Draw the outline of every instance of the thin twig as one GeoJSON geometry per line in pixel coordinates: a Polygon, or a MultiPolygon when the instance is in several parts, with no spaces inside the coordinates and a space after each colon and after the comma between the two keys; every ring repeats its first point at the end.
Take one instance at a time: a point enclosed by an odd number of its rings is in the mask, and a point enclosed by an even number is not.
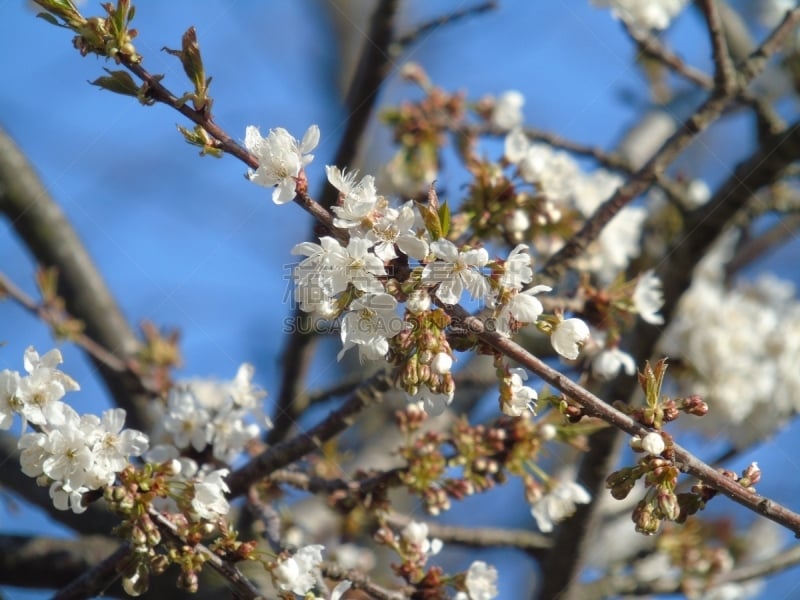
{"type": "Polygon", "coordinates": [[[391,383],[387,374],[382,372],[375,375],[351,395],[349,399],[338,409],[332,412],[321,422],[307,431],[269,448],[258,456],[250,460],[247,464],[233,472],[227,479],[231,496],[236,497],[245,493],[250,485],[267,476],[277,469],[292,463],[318,448],[323,443],[339,434],[351,425],[355,416],[365,408],[380,401],[384,392],[390,389],[391,383]]]}
{"type": "Polygon", "coordinates": [[[730,278],[744,268],[780,246],[790,240],[795,239],[800,228],[800,214],[790,214],[763,233],[743,245],[725,267],[726,279],[730,278]]]}
{"type": "Polygon", "coordinates": [[[715,85],[721,94],[730,95],[737,87],[736,79],[737,75],[725,38],[717,3],[718,0],[700,0],[700,6],[706,18],[710,37],[715,69],[715,85]]]}
{"type": "MultiPolygon", "coordinates": [[[[333,161],[333,165],[350,166],[356,157],[380,90],[391,67],[389,47],[393,41],[399,0],[380,0],[373,13],[356,69],[345,98],[345,109],[347,113],[345,128],[333,161]]],[[[267,443],[274,444],[282,440],[289,432],[301,410],[298,400],[304,388],[306,377],[319,337],[309,328],[302,327],[302,323],[311,323],[313,317],[302,312],[297,303],[292,312],[293,323],[297,325],[289,336],[281,355],[281,382],[272,418],[274,426],[267,434],[267,443]]],[[[328,210],[337,203],[338,190],[325,179],[318,205],[328,210]]],[[[316,237],[316,228],[312,228],[311,238],[316,237]]]]}
{"type": "MultiPolygon", "coordinates": [[[[511,340],[495,332],[487,331],[479,319],[469,314],[459,306],[455,306],[450,309],[451,316],[486,343],[508,357],[513,359],[576,402],[583,408],[587,415],[596,417],[631,435],[645,436],[648,430],[623,413],[572,381],[531,354],[511,340]]],[[[800,515],[769,499],[756,494],[723,475],[675,443],[674,450],[678,465],[682,471],[691,474],[705,482],[734,501],[800,535],[800,515]]]]}
{"type": "MultiPolygon", "coordinates": [[[[51,308],[43,304],[38,303],[10,280],[5,273],[0,272],[0,296],[4,293],[18,304],[52,328],[56,326],[63,316],[54,314],[51,308]]],[[[121,373],[128,373],[135,375],[127,363],[83,333],[69,336],[69,340],[79,346],[98,363],[102,363],[111,370],[121,373]]],[[[157,390],[142,379],[142,383],[150,393],[157,394],[157,390]]]]}
{"type": "Polygon", "coordinates": [[[81,575],[60,590],[53,596],[51,600],[81,600],[99,595],[109,587],[120,576],[120,572],[124,566],[130,559],[131,551],[129,544],[121,544],[112,554],[86,571],[81,575]]]}
{"type": "MultiPolygon", "coordinates": [[[[228,583],[235,598],[243,600],[261,600],[265,598],[252,582],[242,574],[240,570],[232,563],[223,559],[204,545],[199,543],[193,545],[194,550],[205,558],[205,563],[221,575],[228,583]]],[[[157,511],[151,508],[149,514],[152,519],[163,533],[181,546],[187,545],[186,541],[179,535],[177,526],[157,511]]]]}
{"type": "Polygon", "coordinates": [[[686,80],[708,91],[714,88],[714,82],[712,78],[702,71],[688,64],[679,56],[666,47],[659,39],[648,32],[639,28],[631,27],[622,21],[627,33],[636,44],[639,51],[649,57],[658,61],[686,80]]]}
{"type": "Polygon", "coordinates": [[[404,591],[399,591],[389,590],[372,582],[368,577],[359,571],[354,569],[345,569],[335,563],[325,562],[320,567],[323,576],[338,581],[349,580],[352,584],[352,588],[362,590],[368,594],[371,599],[378,600],[405,600],[411,597],[412,590],[404,591]]]}
{"type": "MultiPolygon", "coordinates": [[[[590,243],[595,240],[608,222],[635,198],[646,191],[655,179],[697,135],[717,119],[735,96],[737,89],[725,94],[714,94],[692,115],[678,129],[642,167],[606,201],[601,205],[582,227],[560,250],[550,257],[540,272],[541,279],[557,281],[573,260],[582,254],[590,243]]],[[[740,85],[741,89],[763,70],[769,57],[777,51],[781,43],[800,19],[800,7],[793,10],[741,67],[740,85]]]]}
{"type": "MultiPolygon", "coordinates": [[[[469,528],[442,524],[432,521],[426,521],[430,537],[440,539],[445,543],[477,548],[506,547],[522,550],[534,556],[539,556],[552,547],[552,539],[542,535],[526,530],[516,530],[504,528],[478,527],[469,528]]],[[[419,519],[394,512],[386,519],[393,527],[404,527],[411,521],[419,521],[419,519]]]]}
{"type": "Polygon", "coordinates": [[[395,56],[417,41],[426,34],[437,28],[454,23],[464,18],[476,15],[496,9],[499,4],[496,0],[492,0],[484,3],[458,10],[425,22],[419,25],[413,30],[399,37],[396,42],[396,48],[392,50],[395,56]]]}
{"type": "MultiPolygon", "coordinates": [[[[186,103],[181,101],[168,89],[160,82],[160,78],[151,74],[139,64],[132,62],[125,57],[121,57],[122,64],[141,79],[147,85],[149,97],[156,101],[167,105],[176,110],[193,122],[199,125],[217,141],[218,147],[226,153],[236,157],[251,169],[257,169],[259,165],[257,158],[234,140],[229,134],[213,121],[212,117],[204,111],[195,110],[186,103]]],[[[306,194],[300,193],[295,196],[294,201],[328,229],[329,233],[341,241],[347,239],[347,234],[334,226],[330,213],[306,194]]]]}

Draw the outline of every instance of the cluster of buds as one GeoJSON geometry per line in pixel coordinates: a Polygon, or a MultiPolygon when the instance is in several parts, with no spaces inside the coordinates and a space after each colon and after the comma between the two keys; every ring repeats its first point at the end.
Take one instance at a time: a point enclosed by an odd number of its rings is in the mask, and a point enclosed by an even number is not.
{"type": "Polygon", "coordinates": [[[109,2],[102,5],[108,16],[84,18],[70,0],[37,0],[35,1],[48,12],[41,15],[51,23],[69,28],[77,34],[73,41],[73,45],[84,56],[91,53],[114,59],[118,64],[124,60],[133,63],[141,62],[141,57],[137,53],[132,41],[137,35],[137,31],[129,26],[135,14],[135,8],[129,0],[117,0],[116,7],[109,2]]]}
{"type": "Polygon", "coordinates": [[[445,331],[450,323],[450,318],[440,307],[432,310],[423,310],[413,314],[407,310],[406,321],[412,325],[406,328],[390,340],[390,352],[387,360],[401,365],[398,372],[399,386],[411,396],[417,396],[422,388],[426,387],[430,393],[452,397],[455,390],[455,385],[451,371],[453,362],[452,350],[447,340],[445,331]]]}
{"type": "Polygon", "coordinates": [[[382,120],[393,130],[394,140],[400,147],[396,155],[389,163],[389,170],[396,187],[411,194],[424,190],[431,181],[435,180],[439,169],[439,150],[446,142],[445,134],[459,125],[464,118],[466,101],[462,93],[449,94],[442,89],[431,85],[427,76],[419,65],[407,65],[403,71],[406,79],[420,86],[427,95],[416,103],[406,102],[397,108],[385,111],[382,115],[382,120]]]}
{"type": "Polygon", "coordinates": [[[440,483],[443,477],[447,466],[447,462],[440,448],[445,438],[444,434],[433,432],[428,432],[406,443],[399,451],[400,456],[405,460],[407,467],[400,475],[401,480],[413,494],[420,496],[429,512],[433,514],[449,509],[450,502],[440,483]]]}
{"type": "Polygon", "coordinates": [[[429,598],[440,597],[440,595],[429,595],[436,590],[440,590],[444,582],[441,568],[435,566],[428,569],[425,568],[429,558],[439,553],[443,546],[442,541],[436,538],[429,538],[429,529],[427,524],[423,522],[410,521],[397,535],[388,525],[383,525],[379,528],[374,537],[377,543],[391,548],[401,558],[401,563],[393,563],[391,567],[395,573],[406,581],[414,585],[422,597],[429,598]],[[427,590],[427,595],[421,593],[423,589],[427,590]]]}
{"type": "Polygon", "coordinates": [[[730,571],[743,551],[742,540],[733,537],[730,525],[727,521],[716,522],[693,520],[680,527],[667,527],[659,538],[657,544],[658,550],[669,558],[670,563],[681,570],[681,590],[688,597],[699,597],[706,591],[708,584],[717,575],[730,571]]]}

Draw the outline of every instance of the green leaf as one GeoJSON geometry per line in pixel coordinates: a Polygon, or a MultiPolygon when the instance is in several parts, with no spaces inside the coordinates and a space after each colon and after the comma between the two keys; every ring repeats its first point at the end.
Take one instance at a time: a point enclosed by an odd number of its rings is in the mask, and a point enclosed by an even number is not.
{"type": "Polygon", "coordinates": [[[430,234],[433,240],[437,240],[442,237],[441,225],[438,214],[429,206],[415,200],[415,204],[420,212],[426,227],[430,234]]]}
{"type": "Polygon", "coordinates": [[[53,25],[60,27],[64,26],[52,15],[48,13],[40,12],[36,16],[48,22],[53,25]]]}
{"type": "Polygon", "coordinates": [[[446,237],[450,231],[451,223],[451,215],[449,207],[446,200],[439,208],[439,219],[442,233],[442,237],[446,237]]]}
{"type": "Polygon", "coordinates": [[[139,94],[139,87],[130,75],[125,71],[112,71],[108,69],[103,69],[110,75],[100,77],[90,83],[108,91],[137,98],[139,94]]]}

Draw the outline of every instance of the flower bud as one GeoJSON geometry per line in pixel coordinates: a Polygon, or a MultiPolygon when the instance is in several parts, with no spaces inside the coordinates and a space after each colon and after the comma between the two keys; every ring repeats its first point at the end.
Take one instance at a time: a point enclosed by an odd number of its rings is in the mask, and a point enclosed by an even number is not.
{"type": "Polygon", "coordinates": [[[540,425],[539,430],[540,436],[542,440],[547,441],[552,440],[556,438],[558,432],[557,428],[553,425],[549,423],[544,424],[540,425]]]}
{"type": "Polygon", "coordinates": [[[671,492],[662,492],[658,494],[657,499],[658,506],[664,518],[671,521],[676,521],[680,515],[680,507],[676,495],[671,492]]]}
{"type": "Polygon", "coordinates": [[[652,432],[645,435],[641,440],[641,447],[644,451],[653,456],[659,456],[665,449],[665,443],[661,435],[656,432],[652,432]]]}
{"type": "Polygon", "coordinates": [[[450,372],[453,362],[453,360],[451,356],[445,352],[440,352],[435,355],[431,361],[430,366],[432,373],[439,375],[443,375],[450,372]]]}

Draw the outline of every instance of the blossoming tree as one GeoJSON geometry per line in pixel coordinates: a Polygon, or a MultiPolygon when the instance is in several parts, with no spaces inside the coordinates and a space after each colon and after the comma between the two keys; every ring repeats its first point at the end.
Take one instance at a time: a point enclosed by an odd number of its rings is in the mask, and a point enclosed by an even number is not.
{"type": "Polygon", "coordinates": [[[91,83],[125,97],[105,99],[178,111],[180,133],[211,169],[213,157],[238,162],[250,185],[263,186],[272,226],[305,210],[314,220],[313,232],[284,250],[297,258],[291,274],[292,305],[281,345],[282,379],[270,394],[257,384],[254,364],[244,362],[228,380],[178,377],[180,339],[146,323],[139,334],[126,321],[83,244],[8,135],[0,137],[0,209],[38,263],[36,297],[0,270],[0,294],[50,327],[59,348],[28,348],[0,364],[0,470],[4,492],[42,509],[76,534],[71,538],[1,534],[0,585],[55,589],[60,599],[110,594],[155,597],[406,598],[479,600],[502,597],[575,598],[682,593],[693,598],[743,598],[757,594],[765,578],[800,563],[799,546],[783,547],[775,530],[800,534],[800,514],[756,490],[763,474],[755,461],[730,469],[750,448],[785,424],[800,406],[800,308],[791,285],[773,275],[740,277],[797,229],[794,164],[800,155],[797,121],[786,120],[786,82],[796,85],[798,7],[774,0],[760,2],[766,35],[757,42],[739,13],[720,0],[595,1],[622,26],[649,78],[654,103],[665,108],[681,88],[701,99],[679,121],[643,117],[614,152],[592,147],[526,125],[523,94],[512,90],[479,99],[441,88],[407,54],[422,35],[498,7],[481,3],[398,33],[399,1],[376,0],[345,98],[348,116],[336,156],[324,168],[315,157],[324,131],[315,123],[298,133],[271,122],[232,132],[214,117],[211,82],[196,31],[188,22],[178,49],[167,49],[186,77],[153,73],[137,40],[132,0],[79,8],[69,0],[37,0],[43,19],[66,30],[79,54],[103,57],[108,67],[91,83]],[[756,147],[712,188],[675,163],[715,124],[744,115],[757,126],[756,147]],[[701,20],[714,68],[709,74],[686,63],[662,34],[682,10],[701,20]],[[89,357],[114,406],[96,413],[79,409],[82,390],[59,347],[78,347],[89,357]],[[482,528],[479,514],[466,523],[444,525],[438,517],[474,498],[476,507],[525,507],[526,520],[513,528],[482,528]],[[393,134],[392,155],[375,174],[357,171],[358,149],[374,116],[393,134]],[[332,339],[340,375],[330,389],[307,391],[307,372],[332,339]],[[390,62],[415,92],[399,106],[377,106],[377,92],[388,78],[390,62]],[[698,433],[730,442],[725,456],[706,453],[698,433]],[[495,548],[514,548],[521,554],[514,566],[494,564],[495,548]],[[753,523],[725,516],[736,503],[757,517],[753,523]],[[526,585],[503,589],[503,579],[526,571],[526,585]]]}

